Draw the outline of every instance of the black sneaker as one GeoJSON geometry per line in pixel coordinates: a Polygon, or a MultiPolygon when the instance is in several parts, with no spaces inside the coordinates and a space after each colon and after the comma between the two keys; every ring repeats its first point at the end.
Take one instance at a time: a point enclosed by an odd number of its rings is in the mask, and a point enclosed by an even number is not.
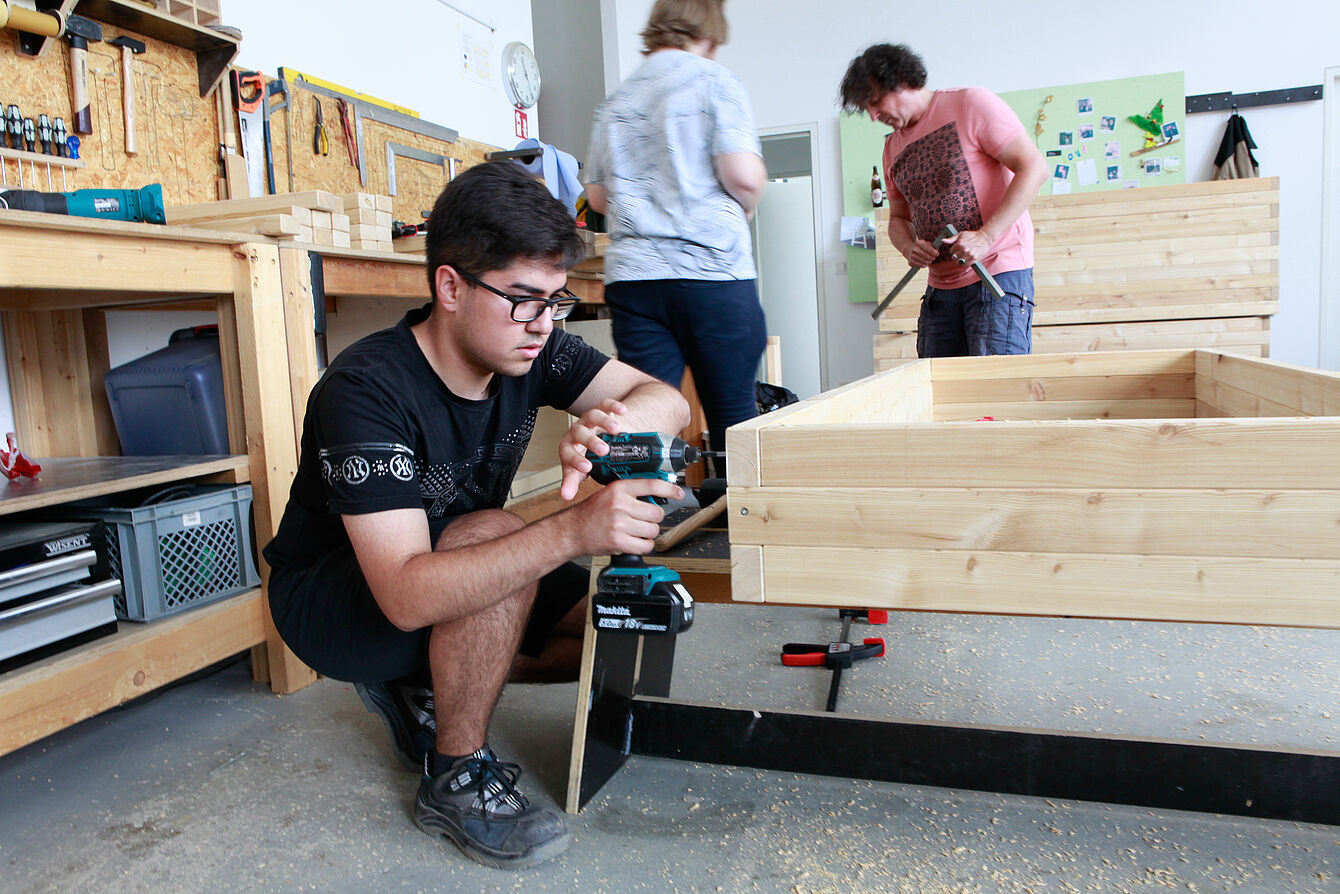
{"type": "Polygon", "coordinates": [[[380,716],[391,737],[394,752],[399,760],[410,770],[423,770],[426,753],[435,745],[436,731],[432,691],[393,681],[388,683],[355,683],[355,689],[368,710],[380,716]]]}
{"type": "Polygon", "coordinates": [[[472,860],[496,868],[525,868],[555,857],[567,849],[570,839],[563,816],[555,810],[531,806],[515,785],[522,772],[518,764],[500,762],[487,746],[476,753],[459,760],[447,771],[435,777],[425,777],[418,790],[414,810],[414,821],[423,831],[447,836],[472,860]]]}

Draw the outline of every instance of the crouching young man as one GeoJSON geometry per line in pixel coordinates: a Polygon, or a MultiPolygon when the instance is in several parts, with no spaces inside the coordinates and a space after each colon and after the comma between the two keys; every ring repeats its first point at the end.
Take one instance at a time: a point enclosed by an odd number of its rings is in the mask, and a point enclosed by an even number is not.
{"type": "Polygon", "coordinates": [[[437,199],[427,230],[427,269],[432,299],[391,328],[365,337],[338,355],[314,388],[307,404],[299,467],[277,535],[263,553],[271,568],[270,604],[278,631],[297,656],[323,675],[353,683],[366,704],[384,720],[400,759],[422,771],[413,819],[424,831],[448,835],[470,858],[492,866],[523,868],[564,851],[569,837],[560,812],[531,805],[516,787],[521,768],[501,760],[486,743],[490,717],[519,650],[538,657],[554,624],[581,611],[587,578],[568,562],[578,556],[650,552],[663,511],[639,496],[681,497],[680,488],[660,480],[621,480],[561,512],[528,525],[502,507],[532,432],[538,406],[558,407],[578,417],[559,444],[563,499],[572,499],[591,467],[585,452],[606,453],[601,432],[680,430],[688,421],[688,407],[677,391],[553,328],[578,302],[565,288],[567,270],[584,254],[571,217],[539,182],[511,163],[488,163],[461,173],[437,199]]]}

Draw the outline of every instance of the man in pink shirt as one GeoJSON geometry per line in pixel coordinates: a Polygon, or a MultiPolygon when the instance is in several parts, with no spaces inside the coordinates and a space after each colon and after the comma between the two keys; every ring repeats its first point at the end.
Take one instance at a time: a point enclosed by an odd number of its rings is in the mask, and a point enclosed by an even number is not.
{"type": "Polygon", "coordinates": [[[926,68],[920,57],[906,46],[882,44],[870,47],[850,64],[839,90],[844,111],[866,111],[874,121],[892,127],[883,152],[883,168],[890,209],[890,239],[913,267],[929,267],[930,285],[924,297],[918,325],[918,355],[922,357],[1030,353],[1033,303],[1033,228],[1027,210],[1048,175],[1045,159],[1026,134],[1017,116],[1000,98],[984,88],[928,89],[926,68]],[[969,266],[979,260],[1007,294],[997,300],[969,266]],[[932,242],[948,223],[960,231],[937,251],[932,242]]]}

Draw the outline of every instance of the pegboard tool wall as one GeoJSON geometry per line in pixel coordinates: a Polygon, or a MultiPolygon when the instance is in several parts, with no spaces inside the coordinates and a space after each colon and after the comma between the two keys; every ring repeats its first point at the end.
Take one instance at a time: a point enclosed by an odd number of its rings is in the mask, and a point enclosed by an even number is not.
{"type": "MultiPolygon", "coordinates": [[[[50,167],[38,163],[23,162],[24,187],[62,191],[86,188],[134,188],[161,182],[166,204],[177,205],[218,200],[220,126],[214,94],[199,97],[196,56],[191,50],[105,24],[103,43],[90,43],[88,54],[93,133],[80,136],[83,168],[50,167]],[[145,42],[147,51],[133,58],[138,155],[126,155],[120,51],[105,42],[121,34],[145,42]]],[[[311,149],[318,95],[289,82],[290,106],[271,115],[271,139],[276,191],[286,193],[289,182],[288,143],[291,128],[294,191],[322,189],[337,193],[364,192],[389,194],[386,147],[388,141],[454,159],[457,172],[484,161],[484,154],[499,148],[463,138],[451,143],[364,118],[362,151],[367,155],[368,183],[361,185],[357,166],[349,162],[336,101],[321,95],[324,122],[330,141],[330,155],[318,156],[311,149]]],[[[0,30],[0,104],[17,104],[25,117],[50,116],[72,121],[68,44],[52,40],[44,54],[34,58],[18,53],[16,32],[0,30]]],[[[446,183],[446,172],[439,166],[400,155],[396,160],[395,218],[418,223],[446,183]]],[[[3,181],[12,187],[18,186],[18,160],[5,159],[3,181]]]]}
{"type": "MultiPolygon", "coordinates": [[[[23,162],[24,187],[56,191],[90,188],[135,188],[156,182],[163,186],[165,202],[174,205],[217,200],[219,131],[214,96],[199,97],[196,54],[191,50],[104,24],[104,41],[88,45],[89,89],[94,132],[79,136],[83,168],[49,168],[37,161],[35,183],[33,162],[23,162]],[[104,42],[122,34],[145,43],[147,51],[132,58],[138,155],[126,155],[120,50],[104,42]]],[[[40,114],[64,118],[73,134],[68,42],[53,40],[39,57],[20,55],[15,30],[0,30],[0,103],[18,105],[23,115],[36,121],[40,114]]],[[[4,181],[11,187],[18,187],[18,161],[4,158],[4,181]]]]}
{"type": "MultiPolygon", "coordinates": [[[[291,133],[293,192],[321,189],[339,194],[360,192],[390,195],[386,147],[388,142],[455,159],[456,173],[484,161],[484,155],[499,148],[464,138],[448,142],[363,117],[363,151],[368,172],[368,183],[361,186],[358,167],[350,162],[336,100],[305,89],[291,80],[286,84],[290,93],[289,108],[271,114],[271,127],[276,190],[282,192],[288,188],[288,142],[291,133]],[[324,156],[312,152],[318,100],[322,106],[324,123],[329,139],[329,154],[324,156]]],[[[410,223],[420,223],[424,212],[429,212],[448,179],[444,167],[401,155],[395,159],[396,187],[392,200],[394,218],[410,223]]]]}

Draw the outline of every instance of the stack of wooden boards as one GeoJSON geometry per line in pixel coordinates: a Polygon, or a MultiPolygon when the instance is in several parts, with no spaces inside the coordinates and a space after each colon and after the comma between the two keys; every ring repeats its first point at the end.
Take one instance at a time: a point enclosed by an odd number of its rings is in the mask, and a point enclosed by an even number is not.
{"type": "Polygon", "coordinates": [[[319,190],[305,192],[168,207],[166,211],[167,224],[260,235],[316,245],[377,251],[391,251],[391,197],[366,193],[336,194],[319,190]]]}
{"type": "MultiPolygon", "coordinates": [[[[1175,348],[1214,348],[1254,356],[1269,356],[1269,316],[1278,311],[1279,178],[1261,178],[1039,197],[1030,210],[1035,229],[1035,274],[1034,353],[1175,348]]],[[[915,358],[917,318],[926,283],[924,273],[907,286],[881,317],[875,341],[875,369],[885,369],[904,358],[915,358]]],[[[879,210],[878,280],[881,299],[907,270],[907,263],[887,239],[888,208],[879,210]]]]}

